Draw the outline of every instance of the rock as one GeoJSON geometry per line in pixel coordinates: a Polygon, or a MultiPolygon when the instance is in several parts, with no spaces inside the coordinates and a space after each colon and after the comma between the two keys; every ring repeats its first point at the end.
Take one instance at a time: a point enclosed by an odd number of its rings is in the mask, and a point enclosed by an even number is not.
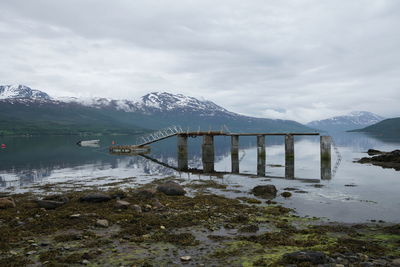
{"type": "Polygon", "coordinates": [[[139,205],[135,204],[130,207],[136,212],[139,213],[143,212],[142,211],[142,209],[139,205]]]}
{"type": "Polygon", "coordinates": [[[29,251],[25,254],[29,256],[30,255],[36,254],[36,251],[29,251]]]}
{"type": "Polygon", "coordinates": [[[161,209],[165,207],[160,203],[161,202],[157,199],[154,199],[152,203],[153,209],[161,209]]]}
{"type": "Polygon", "coordinates": [[[157,187],[157,191],[165,194],[171,196],[180,196],[185,195],[186,191],[184,190],[182,186],[174,182],[170,181],[171,182],[167,182],[158,186],[157,187]]]}
{"type": "Polygon", "coordinates": [[[180,257],[181,261],[190,261],[191,260],[191,256],[182,256],[180,257]]]}
{"type": "Polygon", "coordinates": [[[143,189],[135,191],[135,194],[139,197],[143,199],[151,199],[155,197],[156,195],[156,191],[153,189],[143,189]]]}
{"type": "Polygon", "coordinates": [[[37,200],[35,201],[38,206],[38,207],[43,208],[47,210],[55,209],[64,205],[66,203],[64,202],[49,200],[37,200]]]}
{"type": "Polygon", "coordinates": [[[115,208],[118,209],[128,209],[128,208],[130,205],[130,203],[126,201],[121,200],[117,200],[115,204],[115,208]]]}
{"type": "Polygon", "coordinates": [[[47,200],[61,202],[67,203],[69,202],[69,198],[63,195],[51,195],[53,196],[48,196],[44,198],[43,199],[43,200],[47,200]]]}
{"type": "Polygon", "coordinates": [[[292,193],[285,191],[286,192],[282,192],[281,195],[282,197],[287,198],[291,197],[292,195],[292,193]]]}
{"type": "Polygon", "coordinates": [[[372,158],[364,157],[357,161],[355,162],[362,163],[371,163],[374,165],[380,166],[386,168],[393,168],[396,170],[400,170],[400,150],[393,150],[395,151],[387,152],[383,152],[380,154],[370,157],[372,158]]]}
{"type": "Polygon", "coordinates": [[[302,263],[323,264],[324,264],[328,262],[328,258],[325,253],[317,251],[296,251],[298,252],[288,253],[283,255],[283,261],[286,263],[291,263],[295,264],[302,263]]]}
{"type": "Polygon", "coordinates": [[[257,186],[252,189],[252,193],[257,196],[270,197],[276,197],[277,191],[276,187],[273,185],[261,185],[257,186]]]}
{"type": "Polygon", "coordinates": [[[123,191],[117,191],[111,194],[111,198],[119,200],[125,198],[126,198],[126,193],[123,191]]]}
{"type": "Polygon", "coordinates": [[[377,150],[373,149],[369,149],[367,152],[369,156],[379,155],[384,153],[384,152],[377,150]]]}
{"type": "Polygon", "coordinates": [[[85,260],[82,261],[83,266],[84,265],[86,265],[90,264],[90,261],[89,261],[85,259],[85,260]]]}
{"type": "Polygon", "coordinates": [[[297,188],[296,188],[287,187],[282,190],[291,191],[300,190],[297,188]]]}
{"type": "Polygon", "coordinates": [[[297,190],[293,192],[296,193],[304,194],[308,193],[308,191],[302,190],[297,190]]]}
{"type": "Polygon", "coordinates": [[[69,216],[71,219],[76,219],[81,217],[81,214],[73,214],[69,216]]]}
{"type": "Polygon", "coordinates": [[[396,259],[393,259],[391,263],[392,265],[398,267],[396,266],[400,266],[400,258],[396,259]]]}
{"type": "Polygon", "coordinates": [[[94,203],[110,201],[111,199],[111,197],[110,196],[103,193],[90,193],[80,198],[79,201],[84,202],[89,202],[94,203]]]}
{"type": "Polygon", "coordinates": [[[96,225],[102,227],[107,228],[109,226],[109,222],[105,219],[99,219],[96,221],[96,225]]]}
{"type": "Polygon", "coordinates": [[[15,203],[13,199],[9,197],[4,197],[6,198],[0,198],[0,209],[16,208],[14,207],[16,207],[15,203]]]}
{"type": "Polygon", "coordinates": [[[258,231],[259,231],[259,227],[257,225],[253,224],[249,225],[246,225],[238,229],[238,232],[249,233],[254,233],[258,231]]]}
{"type": "Polygon", "coordinates": [[[362,267],[370,267],[374,266],[374,264],[370,262],[363,262],[359,263],[359,266],[362,267]]]}

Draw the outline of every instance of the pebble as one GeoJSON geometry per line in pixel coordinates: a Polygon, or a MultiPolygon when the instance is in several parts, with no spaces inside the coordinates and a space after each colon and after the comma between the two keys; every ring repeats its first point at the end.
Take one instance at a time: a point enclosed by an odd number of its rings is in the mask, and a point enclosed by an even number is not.
{"type": "Polygon", "coordinates": [[[117,200],[115,206],[116,209],[128,209],[128,208],[130,204],[129,202],[121,200],[117,200]]]}
{"type": "Polygon", "coordinates": [[[13,199],[8,197],[4,197],[6,198],[0,198],[0,209],[16,208],[14,207],[16,207],[15,203],[13,199]]]}
{"type": "Polygon", "coordinates": [[[73,214],[69,216],[71,219],[80,218],[81,216],[81,214],[73,214]]]}
{"type": "Polygon", "coordinates": [[[36,251],[30,251],[25,254],[27,255],[32,255],[36,253],[36,251]]]}
{"type": "Polygon", "coordinates": [[[90,261],[89,261],[85,259],[85,260],[82,261],[83,266],[84,265],[86,265],[90,264],[90,261]]]}
{"type": "Polygon", "coordinates": [[[191,260],[191,256],[183,256],[179,258],[183,261],[190,261],[191,260]]]}
{"type": "Polygon", "coordinates": [[[392,260],[392,265],[396,266],[400,266],[400,258],[392,260]]]}
{"type": "Polygon", "coordinates": [[[133,210],[137,212],[137,213],[141,213],[142,211],[142,210],[140,206],[136,204],[135,204],[131,206],[133,210]]]}
{"type": "Polygon", "coordinates": [[[98,226],[107,228],[109,226],[109,222],[107,220],[103,219],[99,219],[96,221],[96,225],[98,226]]]}

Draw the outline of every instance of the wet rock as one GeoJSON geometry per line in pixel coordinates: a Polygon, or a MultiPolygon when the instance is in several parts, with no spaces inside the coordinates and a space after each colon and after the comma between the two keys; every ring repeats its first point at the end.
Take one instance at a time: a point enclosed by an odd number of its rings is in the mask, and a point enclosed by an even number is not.
{"type": "Polygon", "coordinates": [[[121,200],[117,200],[115,204],[115,208],[118,209],[128,209],[128,208],[130,205],[130,203],[126,201],[121,200]]]}
{"type": "Polygon", "coordinates": [[[169,181],[171,182],[167,182],[158,186],[157,187],[157,191],[165,194],[171,196],[180,196],[185,195],[186,192],[183,187],[175,182],[169,181]]]}
{"type": "Polygon", "coordinates": [[[109,226],[109,222],[107,220],[103,219],[99,219],[96,221],[96,225],[102,227],[107,228],[109,226]]]}
{"type": "Polygon", "coordinates": [[[386,168],[393,168],[396,170],[400,170],[400,150],[393,150],[395,151],[387,152],[382,152],[381,154],[370,157],[372,158],[364,157],[357,161],[355,162],[362,163],[371,163],[374,165],[380,166],[386,168]]]}
{"type": "Polygon", "coordinates": [[[311,184],[313,185],[309,185],[316,188],[321,188],[325,186],[322,184],[311,184]]]}
{"type": "Polygon", "coordinates": [[[69,202],[69,198],[67,196],[61,195],[51,195],[53,196],[48,196],[42,199],[45,200],[54,201],[67,203],[69,202]]]}
{"type": "Polygon", "coordinates": [[[135,192],[136,195],[143,199],[151,199],[155,197],[156,193],[157,192],[153,189],[141,189],[143,190],[139,190],[135,192]]]}
{"type": "Polygon", "coordinates": [[[343,186],[348,187],[355,187],[358,185],[354,184],[346,184],[343,186]]]}
{"type": "Polygon", "coordinates": [[[125,198],[126,198],[126,193],[123,191],[118,191],[116,192],[115,192],[111,194],[111,198],[119,200],[125,198]]]}
{"type": "Polygon", "coordinates": [[[136,212],[139,213],[143,212],[142,211],[142,209],[139,205],[135,204],[130,207],[136,212]]]}
{"type": "Polygon", "coordinates": [[[393,259],[391,263],[393,266],[399,267],[400,265],[400,258],[396,259],[393,259]]]}
{"type": "Polygon", "coordinates": [[[83,202],[87,202],[96,203],[110,201],[111,199],[111,197],[110,196],[103,193],[90,193],[80,198],[79,201],[83,202]]]}
{"type": "Polygon", "coordinates": [[[259,231],[259,227],[257,225],[253,224],[249,225],[246,225],[238,229],[238,232],[249,233],[254,233],[258,231],[259,231]]]}
{"type": "Polygon", "coordinates": [[[6,198],[0,198],[0,209],[16,208],[14,207],[16,207],[15,203],[13,199],[9,197],[4,197],[6,198]]]}
{"type": "Polygon", "coordinates": [[[379,155],[384,153],[384,152],[377,150],[373,149],[369,149],[367,152],[369,156],[379,155]]]}
{"type": "Polygon", "coordinates": [[[293,191],[298,190],[300,189],[296,188],[287,187],[282,190],[289,191],[293,191]]]}
{"type": "Polygon", "coordinates": [[[252,193],[257,196],[266,197],[276,197],[277,191],[276,187],[273,185],[261,185],[257,186],[252,189],[252,193]]]}
{"type": "Polygon", "coordinates": [[[190,261],[191,260],[191,256],[184,256],[180,257],[181,261],[190,261]]]}
{"type": "Polygon", "coordinates": [[[295,193],[304,194],[308,193],[308,191],[302,190],[297,190],[293,192],[295,193]]]}
{"type": "Polygon", "coordinates": [[[317,251],[296,251],[298,252],[288,253],[283,255],[283,261],[286,263],[290,263],[294,264],[299,263],[305,263],[320,264],[324,264],[328,262],[328,258],[325,253],[317,251]]]}
{"type": "Polygon", "coordinates": [[[56,201],[50,200],[37,200],[35,201],[38,206],[38,207],[43,208],[47,210],[55,209],[64,205],[65,205],[65,202],[56,201]]]}
{"type": "Polygon", "coordinates": [[[363,262],[359,263],[359,266],[362,267],[370,267],[374,266],[374,264],[370,262],[363,262]]]}
{"type": "Polygon", "coordinates": [[[160,202],[158,199],[154,199],[152,203],[153,209],[159,210],[160,209],[164,208],[164,207],[160,202]]]}
{"type": "Polygon", "coordinates": [[[281,195],[282,197],[287,198],[291,197],[292,195],[292,193],[288,192],[284,191],[286,192],[282,192],[281,195]]]}

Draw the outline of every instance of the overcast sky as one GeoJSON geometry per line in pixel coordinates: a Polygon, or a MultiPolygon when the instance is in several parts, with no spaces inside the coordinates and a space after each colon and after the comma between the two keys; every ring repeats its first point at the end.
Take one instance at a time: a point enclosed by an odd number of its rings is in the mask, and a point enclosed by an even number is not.
{"type": "Polygon", "coordinates": [[[165,91],[209,99],[234,112],[261,117],[291,119],[303,122],[339,115],[355,110],[368,110],[387,117],[400,116],[400,0],[228,0],[224,1],[206,0],[155,1],[151,0],[0,0],[0,84],[23,84],[46,92],[53,96],[88,96],[136,99],[151,91],[165,91]]]}

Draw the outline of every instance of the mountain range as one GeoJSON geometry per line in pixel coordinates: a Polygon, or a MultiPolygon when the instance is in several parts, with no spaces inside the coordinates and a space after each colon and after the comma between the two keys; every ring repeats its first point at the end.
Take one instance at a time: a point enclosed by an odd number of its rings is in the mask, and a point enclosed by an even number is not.
{"type": "Polygon", "coordinates": [[[313,131],[313,130],[297,122],[289,120],[278,120],[245,116],[230,111],[212,102],[178,94],[172,94],[164,92],[155,92],[144,95],[138,101],[126,100],[115,100],[103,98],[97,98],[83,99],[71,97],[54,98],[39,90],[32,89],[23,85],[0,86],[0,135],[41,134],[91,134],[95,133],[108,134],[131,134],[148,131],[152,129],[158,129],[172,125],[179,125],[184,128],[207,130],[211,129],[218,130],[225,124],[231,131],[240,132],[258,132],[276,132],[313,131]]]}
{"type": "Polygon", "coordinates": [[[383,120],[384,118],[376,114],[370,112],[364,111],[355,111],[345,115],[341,116],[337,116],[322,120],[311,121],[306,125],[312,128],[330,132],[346,131],[363,128],[367,126],[375,124],[383,120]]]}

